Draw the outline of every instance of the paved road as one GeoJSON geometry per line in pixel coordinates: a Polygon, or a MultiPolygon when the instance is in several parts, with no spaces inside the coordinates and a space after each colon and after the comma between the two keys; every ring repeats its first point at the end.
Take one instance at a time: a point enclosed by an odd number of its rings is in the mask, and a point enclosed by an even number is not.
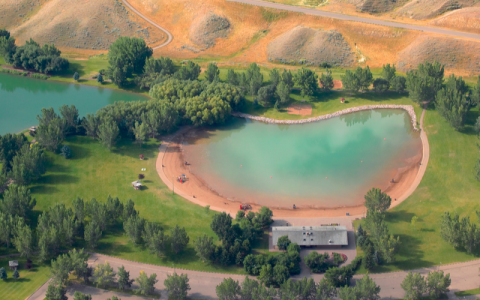
{"type": "Polygon", "coordinates": [[[169,44],[173,39],[173,35],[166,29],[158,25],[149,19],[144,15],[134,8],[128,1],[124,0],[122,0],[123,4],[127,6],[128,8],[134,12],[140,17],[155,27],[163,31],[167,34],[167,41],[160,45],[152,48],[154,50],[161,48],[169,44]]]}
{"type": "Polygon", "coordinates": [[[478,34],[456,31],[434,27],[413,25],[409,24],[380,20],[354,16],[346,15],[309,8],[288,5],[277,3],[254,0],[227,0],[225,1],[235,2],[258,6],[303,13],[318,16],[350,21],[374,24],[384,26],[400,28],[414,30],[451,36],[471,39],[480,40],[480,35],[478,34]]]}

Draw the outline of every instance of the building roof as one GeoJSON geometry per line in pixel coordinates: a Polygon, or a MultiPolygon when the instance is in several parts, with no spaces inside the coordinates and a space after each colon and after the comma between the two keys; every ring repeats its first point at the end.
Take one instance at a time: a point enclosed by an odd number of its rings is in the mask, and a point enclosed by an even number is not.
{"type": "Polygon", "coordinates": [[[348,245],[348,241],[347,230],[345,226],[281,226],[277,227],[272,227],[272,243],[276,246],[279,238],[286,235],[292,243],[296,243],[301,246],[323,246],[330,245],[339,246],[348,245]]]}

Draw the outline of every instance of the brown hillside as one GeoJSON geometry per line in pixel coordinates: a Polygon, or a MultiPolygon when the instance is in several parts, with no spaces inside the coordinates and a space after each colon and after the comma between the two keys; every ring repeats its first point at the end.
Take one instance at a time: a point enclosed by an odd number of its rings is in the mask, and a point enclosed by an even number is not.
{"type": "Polygon", "coordinates": [[[307,27],[299,26],[286,32],[278,37],[269,44],[267,48],[267,56],[270,61],[277,61],[285,63],[293,62],[300,63],[304,63],[308,65],[319,65],[324,62],[334,66],[349,66],[353,65],[355,61],[355,57],[349,45],[338,31],[333,31],[316,30],[307,27]]]}
{"type": "Polygon", "coordinates": [[[230,30],[230,23],[227,18],[224,18],[212,13],[208,13],[196,19],[192,24],[190,28],[190,40],[196,44],[208,48],[214,46],[217,38],[226,38],[230,30]]]}
{"type": "Polygon", "coordinates": [[[459,75],[478,75],[480,71],[480,43],[466,40],[444,37],[421,36],[410,45],[398,54],[397,62],[398,70],[405,71],[415,68],[418,64],[426,61],[431,62],[437,61],[444,65],[449,72],[454,72],[459,75]]]}
{"type": "Polygon", "coordinates": [[[470,8],[465,8],[454,11],[447,14],[429,22],[429,24],[437,26],[450,28],[458,30],[471,32],[476,33],[480,33],[480,7],[472,7],[470,8]]]}
{"type": "Polygon", "coordinates": [[[164,33],[146,26],[144,21],[133,15],[117,0],[51,0],[43,5],[39,11],[27,21],[12,31],[12,35],[17,39],[17,43],[21,44],[31,38],[40,43],[53,43],[60,47],[103,50],[108,49],[109,45],[120,36],[136,36],[144,38],[149,45],[163,39],[164,33]]]}
{"type": "MultiPolygon", "coordinates": [[[[362,12],[375,13],[382,13],[390,11],[399,6],[405,4],[409,0],[347,0],[347,2],[355,5],[357,9],[362,12]]],[[[338,0],[335,2],[339,2],[338,0]]]]}
{"type": "Polygon", "coordinates": [[[41,6],[49,0],[35,0],[37,1],[29,0],[2,0],[0,3],[0,28],[5,28],[10,29],[21,25],[21,23],[28,20],[34,13],[38,11],[41,6]]]}
{"type": "Polygon", "coordinates": [[[440,15],[450,11],[466,7],[470,7],[480,3],[476,0],[412,0],[397,11],[397,15],[404,16],[414,19],[419,20],[429,19],[434,18],[440,15]]]}

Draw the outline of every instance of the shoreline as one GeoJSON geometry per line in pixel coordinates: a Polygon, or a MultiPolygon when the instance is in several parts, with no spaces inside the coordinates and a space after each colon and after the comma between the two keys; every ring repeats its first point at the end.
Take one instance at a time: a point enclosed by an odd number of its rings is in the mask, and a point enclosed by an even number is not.
{"type": "MultiPolygon", "coordinates": [[[[183,138],[183,134],[188,131],[191,127],[183,128],[173,135],[159,147],[159,153],[156,164],[157,172],[162,180],[171,191],[174,187],[174,192],[189,201],[195,203],[204,207],[209,205],[212,210],[229,213],[234,218],[239,209],[239,205],[244,203],[233,201],[221,196],[213,190],[200,178],[191,172],[188,167],[184,165],[185,160],[181,143],[183,138]],[[179,174],[185,174],[189,180],[182,184],[174,182],[174,178],[179,174]]],[[[411,195],[418,185],[423,176],[422,169],[426,168],[425,158],[428,163],[428,149],[425,157],[425,143],[422,137],[422,151],[409,166],[396,170],[395,177],[395,183],[386,184],[387,187],[383,190],[393,199],[390,208],[395,207],[411,195]]],[[[332,208],[328,207],[324,208],[299,208],[295,209],[269,206],[275,217],[296,217],[301,218],[324,217],[347,217],[347,212],[349,217],[362,218],[366,213],[364,204],[353,206],[344,206],[332,208]]],[[[341,111],[344,114],[362,110],[371,109],[370,106],[364,106],[341,111]]],[[[252,208],[251,210],[255,212],[259,210],[261,205],[249,203],[252,208]]],[[[326,116],[322,116],[310,119],[324,120],[326,116]]],[[[404,109],[409,106],[403,106],[398,108],[404,109]]],[[[338,112],[330,115],[339,116],[338,112]]],[[[381,108],[393,108],[383,106],[381,108]]],[[[421,123],[423,123],[423,113],[421,123]]],[[[422,130],[421,134],[425,134],[422,130]]]]}

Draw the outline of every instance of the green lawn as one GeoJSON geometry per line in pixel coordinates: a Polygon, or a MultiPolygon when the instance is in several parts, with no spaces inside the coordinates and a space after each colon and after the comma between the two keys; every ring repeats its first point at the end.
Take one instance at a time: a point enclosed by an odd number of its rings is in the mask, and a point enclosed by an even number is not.
{"type": "Polygon", "coordinates": [[[47,281],[50,276],[50,268],[45,264],[39,264],[34,262],[33,268],[29,270],[24,269],[25,259],[17,257],[15,258],[0,258],[0,267],[4,267],[7,271],[8,278],[6,281],[0,280],[0,299],[22,300],[25,299],[37,290],[42,285],[47,281]],[[18,260],[19,262],[19,273],[20,277],[17,281],[12,278],[13,271],[8,268],[8,261],[13,259],[18,260]]]}
{"type": "Polygon", "coordinates": [[[476,295],[480,294],[480,288],[475,289],[470,290],[455,292],[454,294],[458,297],[463,297],[476,295]]]}
{"type": "MultiPolygon", "coordinates": [[[[152,255],[144,248],[130,243],[124,233],[121,225],[106,232],[97,251],[105,254],[136,261],[167,266],[174,264],[176,268],[243,274],[243,269],[235,266],[227,267],[205,264],[198,259],[193,248],[193,241],[196,237],[207,234],[217,239],[210,227],[211,220],[215,212],[211,211],[207,213],[203,207],[191,203],[172,193],[161,181],[156,171],[155,166],[159,143],[155,140],[142,147],[132,143],[128,140],[122,140],[117,147],[111,152],[91,138],[78,136],[70,138],[65,142],[72,150],[72,159],[66,160],[59,155],[48,153],[49,161],[48,172],[41,178],[39,182],[30,188],[37,201],[35,209],[39,212],[46,209],[56,203],[65,203],[68,207],[77,196],[87,200],[95,198],[99,201],[106,201],[108,195],[117,196],[123,201],[133,200],[140,215],[150,221],[159,223],[164,229],[168,230],[177,224],[185,227],[190,238],[190,242],[186,250],[177,255],[169,253],[164,257],[159,257],[152,255]],[[143,190],[137,191],[132,188],[131,182],[137,179],[140,172],[146,175],[144,181],[145,186],[143,190]],[[138,158],[140,154],[144,154],[146,159],[142,161],[138,158]],[[146,168],[146,172],[141,172],[141,168],[146,168]]],[[[261,249],[265,247],[264,243],[259,241],[257,246],[261,249]]]]}
{"type": "MultiPolygon", "coordinates": [[[[469,216],[472,221],[477,222],[476,210],[480,210],[480,183],[474,178],[474,166],[479,156],[477,145],[479,141],[471,127],[479,115],[479,111],[475,109],[468,114],[468,123],[464,131],[458,133],[434,110],[429,109],[426,113],[424,123],[424,129],[427,134],[430,146],[430,158],[426,172],[421,183],[412,196],[387,213],[386,220],[391,233],[400,236],[401,245],[400,250],[393,264],[379,267],[375,272],[383,272],[412,269],[472,260],[477,258],[462,251],[456,250],[442,239],[440,235],[440,218],[445,211],[456,212],[462,217],[469,216]],[[413,216],[418,216],[417,226],[415,231],[410,222],[413,216]]],[[[358,221],[354,223],[358,225],[358,221]]]]}

